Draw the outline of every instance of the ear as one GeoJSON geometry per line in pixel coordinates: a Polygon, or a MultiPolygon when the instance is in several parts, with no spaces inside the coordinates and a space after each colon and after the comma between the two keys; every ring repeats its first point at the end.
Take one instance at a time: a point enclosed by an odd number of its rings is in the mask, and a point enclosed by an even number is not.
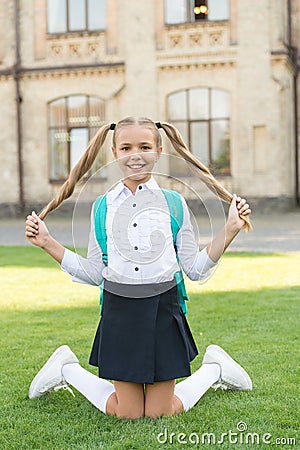
{"type": "Polygon", "coordinates": [[[158,146],[157,152],[156,161],[158,161],[162,153],[162,146],[160,146],[159,148],[158,146]]]}

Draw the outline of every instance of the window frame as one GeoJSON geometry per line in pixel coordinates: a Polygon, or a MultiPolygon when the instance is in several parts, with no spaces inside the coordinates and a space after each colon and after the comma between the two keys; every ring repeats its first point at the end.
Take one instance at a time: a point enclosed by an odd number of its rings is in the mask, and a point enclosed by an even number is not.
{"type": "MultiPolygon", "coordinates": [[[[88,143],[96,133],[92,134],[92,130],[99,129],[105,122],[105,102],[100,96],[78,93],[76,94],[66,95],[54,98],[47,102],[47,130],[48,140],[47,138],[48,146],[48,179],[51,184],[58,184],[63,183],[66,181],[71,170],[71,142],[70,138],[71,130],[83,128],[88,130],[88,143]],[[51,131],[56,130],[60,132],[68,134],[67,141],[67,153],[66,157],[67,163],[67,173],[65,177],[55,178],[52,175],[53,164],[52,157],[52,150],[51,131]],[[85,97],[87,117],[87,121],[86,125],[81,124],[69,126],[69,119],[70,115],[69,112],[68,99],[74,97],[85,97]],[[65,121],[64,125],[51,125],[51,105],[60,100],[64,100],[65,104],[65,121]],[[90,112],[91,108],[90,103],[90,99],[98,99],[100,107],[104,109],[104,113],[100,124],[94,125],[89,123],[90,112]]],[[[93,179],[100,180],[106,179],[106,175],[95,175],[96,171],[94,172],[91,168],[83,179],[87,179],[93,175],[93,179]]],[[[105,156],[105,151],[98,155],[106,159],[105,156]]],[[[102,164],[105,165],[106,161],[102,164]]]]}
{"type": "MultiPolygon", "coordinates": [[[[89,0],[84,0],[85,4],[85,29],[70,29],[70,25],[69,0],[60,0],[61,2],[65,1],[66,13],[66,31],[49,31],[49,13],[48,6],[49,0],[47,0],[47,6],[46,10],[47,14],[47,32],[48,36],[60,36],[76,34],[76,35],[85,34],[97,34],[106,31],[106,25],[102,28],[95,29],[89,30],[89,19],[88,8],[89,8],[88,4],[89,0]]],[[[107,1],[108,0],[102,0],[107,1]]]]}
{"type": "Polygon", "coordinates": [[[229,140],[229,160],[228,165],[223,173],[222,170],[214,169],[213,150],[213,124],[219,121],[228,121],[229,136],[231,136],[231,119],[230,112],[228,116],[213,118],[212,115],[212,91],[215,90],[221,91],[230,94],[230,91],[216,87],[198,86],[189,88],[182,89],[169,93],[167,97],[167,120],[171,123],[181,123],[187,125],[187,140],[186,144],[192,153],[192,137],[191,128],[193,123],[203,123],[207,124],[208,130],[208,158],[209,162],[208,167],[212,172],[219,176],[231,176],[231,137],[229,140]],[[189,117],[190,111],[190,105],[189,103],[190,91],[194,89],[204,89],[208,90],[208,119],[192,119],[189,117]],[[185,119],[170,119],[169,108],[169,97],[178,93],[185,92],[185,96],[187,116],[185,119]]]}

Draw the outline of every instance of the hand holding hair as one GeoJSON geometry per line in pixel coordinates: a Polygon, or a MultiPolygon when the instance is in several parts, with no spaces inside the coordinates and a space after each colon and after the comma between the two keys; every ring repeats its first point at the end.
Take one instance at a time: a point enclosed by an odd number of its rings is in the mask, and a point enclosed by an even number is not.
{"type": "Polygon", "coordinates": [[[246,200],[240,197],[235,194],[233,194],[232,200],[229,209],[228,214],[227,225],[231,228],[233,232],[238,232],[245,227],[246,223],[245,219],[249,219],[251,212],[249,205],[246,200]]]}
{"type": "Polygon", "coordinates": [[[26,239],[30,241],[33,244],[40,247],[43,247],[46,241],[49,236],[49,232],[45,224],[39,217],[34,210],[33,212],[32,210],[32,214],[27,216],[26,225],[26,229],[25,233],[26,239]]]}
{"type": "Polygon", "coordinates": [[[65,248],[51,236],[44,221],[33,210],[32,214],[27,216],[26,225],[26,230],[25,234],[28,241],[44,250],[51,256],[60,264],[61,264],[64,254],[65,248]]]}

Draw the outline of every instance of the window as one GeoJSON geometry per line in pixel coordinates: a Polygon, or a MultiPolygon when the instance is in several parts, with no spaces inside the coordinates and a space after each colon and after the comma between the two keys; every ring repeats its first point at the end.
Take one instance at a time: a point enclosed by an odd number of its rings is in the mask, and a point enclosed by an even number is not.
{"type": "MultiPolygon", "coordinates": [[[[230,173],[230,94],[223,90],[208,88],[193,88],[191,89],[179,91],[169,95],[167,104],[168,116],[168,120],[177,127],[189,148],[196,157],[213,171],[219,173],[226,174],[230,173]]],[[[181,164],[179,158],[171,158],[171,175],[178,176],[186,174],[185,166],[181,164]]]]}
{"type": "Polygon", "coordinates": [[[48,31],[51,34],[73,32],[93,31],[104,30],[106,27],[106,0],[48,0],[47,5],[48,31]]]}
{"type": "Polygon", "coordinates": [[[165,0],[165,20],[166,24],[175,24],[189,22],[208,21],[229,20],[229,0],[165,0]]]}
{"type": "MultiPolygon", "coordinates": [[[[50,160],[50,180],[65,180],[68,176],[70,171],[76,164],[87,147],[88,143],[96,133],[99,127],[103,125],[105,118],[105,102],[97,97],[81,95],[73,95],[75,96],[62,97],[49,103],[48,108],[49,138],[50,160]]],[[[105,153],[100,151],[99,156],[94,164],[92,171],[94,173],[105,164],[105,153]]],[[[105,175],[101,172],[102,176],[105,175]]]]}

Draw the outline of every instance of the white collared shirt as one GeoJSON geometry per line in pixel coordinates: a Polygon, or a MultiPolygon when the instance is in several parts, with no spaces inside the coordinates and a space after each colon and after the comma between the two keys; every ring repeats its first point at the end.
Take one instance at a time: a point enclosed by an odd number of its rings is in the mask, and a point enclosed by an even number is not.
{"type": "MultiPolygon", "coordinates": [[[[94,224],[94,204],[91,215],[91,226],[89,238],[87,257],[85,258],[67,249],[66,248],[61,265],[62,269],[72,275],[74,281],[95,285],[100,285],[103,279],[119,283],[134,284],[157,283],[171,281],[179,268],[173,243],[170,213],[165,197],[154,178],[152,176],[148,182],[139,185],[134,196],[121,180],[113,190],[107,193],[107,210],[106,223],[108,266],[102,262],[102,251],[96,239],[94,224]]],[[[183,197],[181,196],[183,207],[183,224],[177,235],[176,243],[177,251],[181,267],[188,277],[193,280],[205,280],[210,274],[210,269],[217,264],[210,259],[205,249],[199,251],[196,241],[187,205],[183,197]]]]}

